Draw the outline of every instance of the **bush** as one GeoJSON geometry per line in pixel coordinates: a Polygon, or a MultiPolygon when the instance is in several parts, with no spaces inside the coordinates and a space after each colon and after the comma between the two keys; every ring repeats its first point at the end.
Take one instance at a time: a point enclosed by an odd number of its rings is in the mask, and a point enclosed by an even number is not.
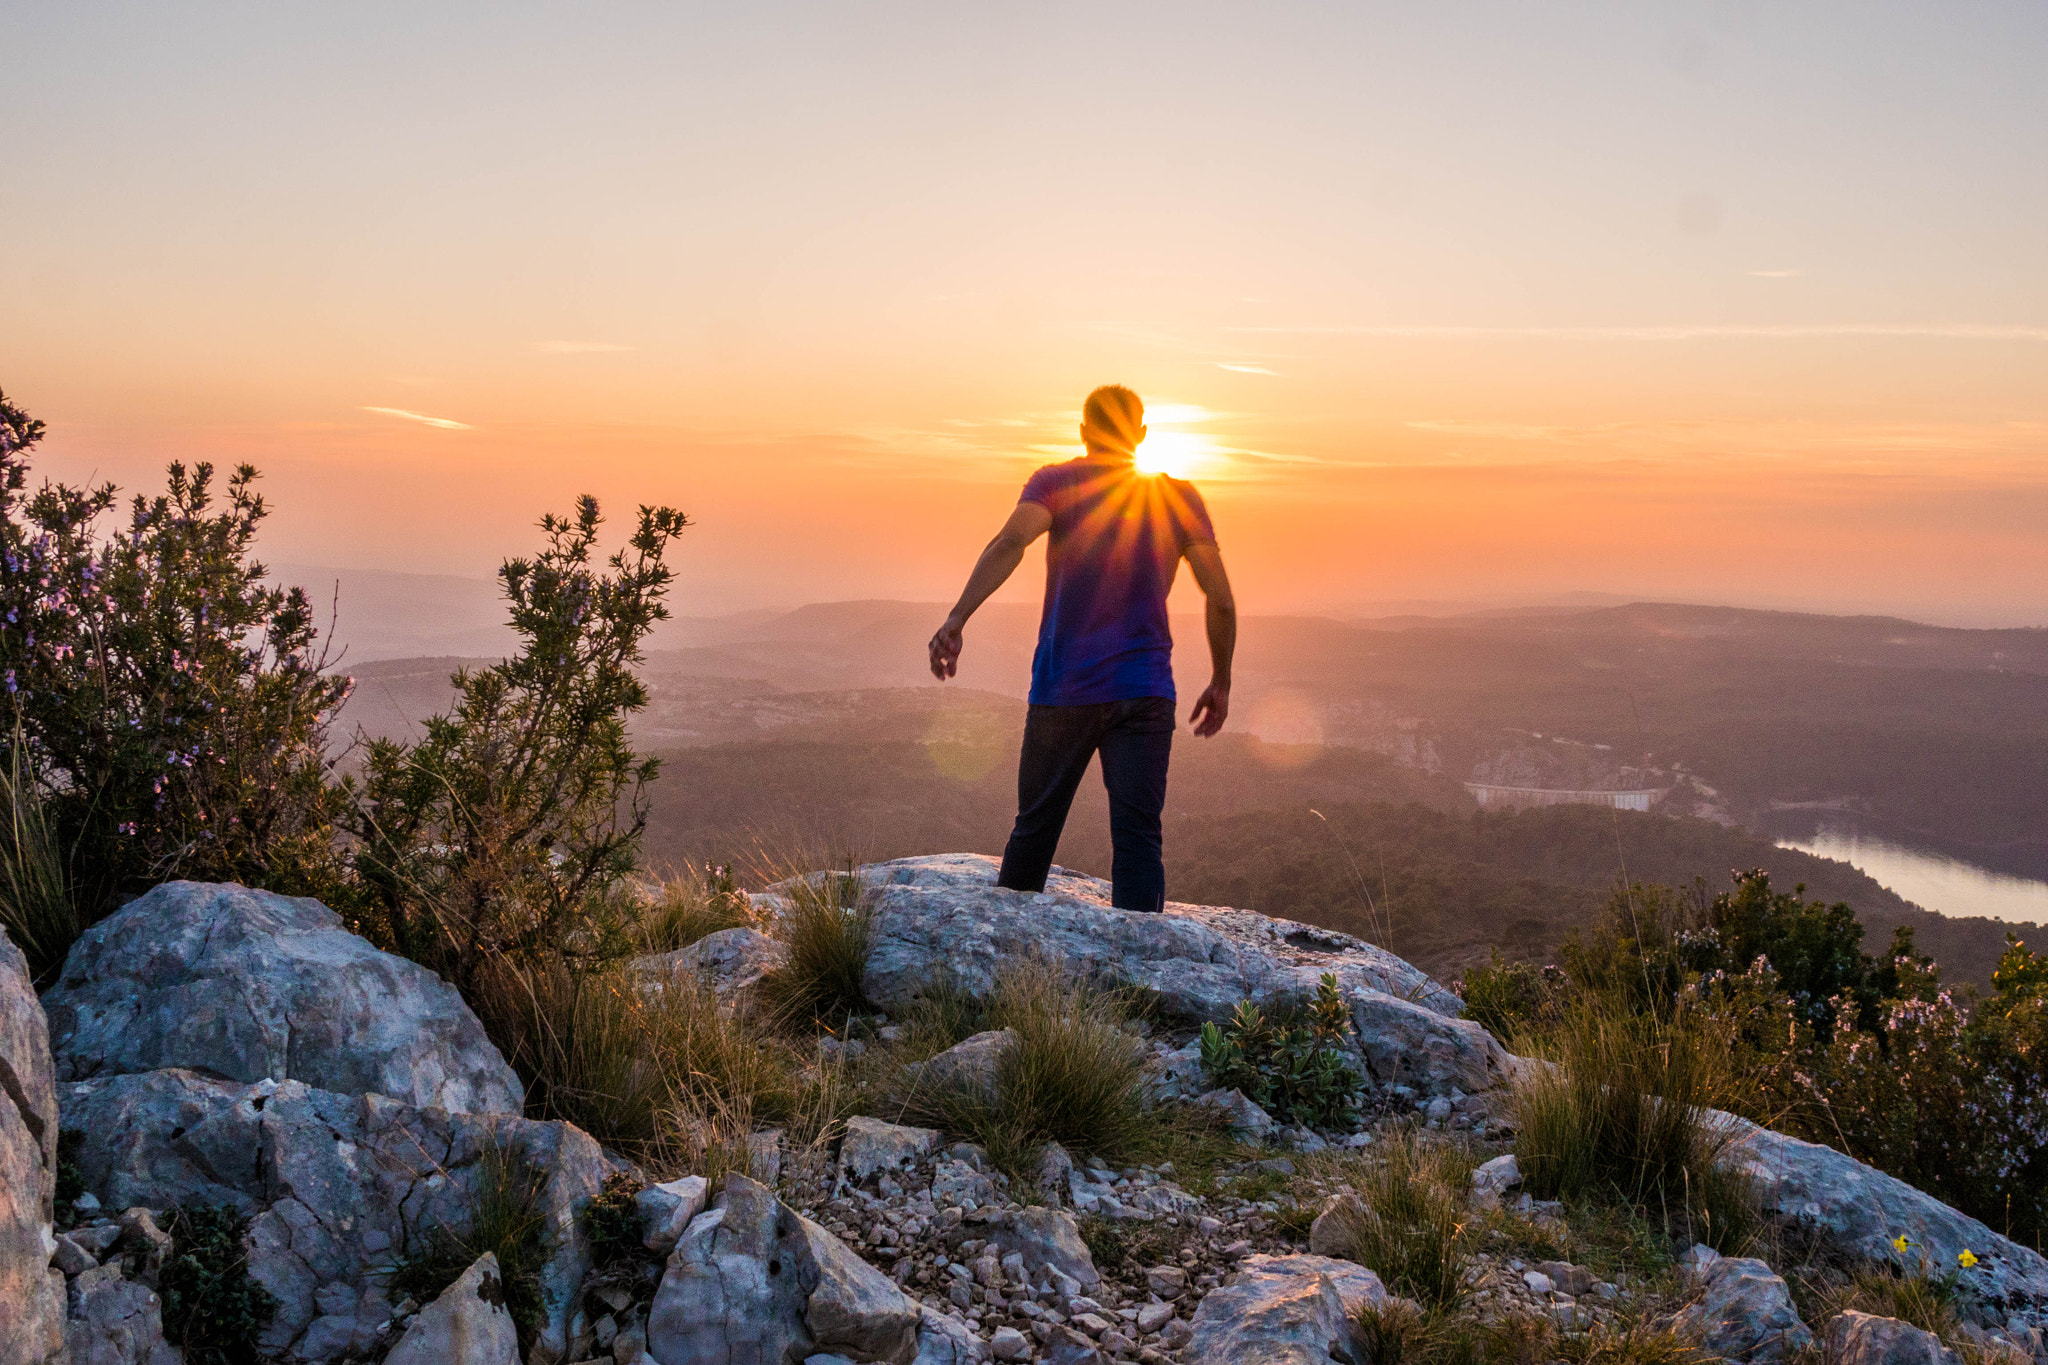
{"type": "Polygon", "coordinates": [[[423,1305],[432,1302],[486,1252],[495,1255],[505,1293],[505,1306],[518,1330],[522,1355],[531,1348],[543,1315],[540,1273],[551,1251],[542,1201],[548,1177],[515,1148],[490,1144],[480,1151],[472,1184],[466,1228],[439,1227],[421,1230],[393,1268],[389,1286],[394,1297],[411,1297],[423,1305]]]}
{"type": "Polygon", "coordinates": [[[1464,1273],[1476,1231],[1466,1212],[1475,1160],[1460,1146],[1428,1138],[1410,1126],[1386,1132],[1352,1186],[1358,1203],[1338,1205],[1341,1232],[1355,1260],[1376,1272],[1392,1292],[1415,1299],[1429,1309],[1453,1308],[1465,1295],[1464,1273]]]}
{"type": "Polygon", "coordinates": [[[1545,974],[1557,969],[1539,969],[1528,963],[1505,961],[1496,947],[1488,965],[1470,969],[1459,984],[1459,992],[1465,1002],[1463,1016],[1479,1023],[1498,1039],[1511,1040],[1550,1020],[1554,1012],[1554,984],[1545,974]]]}
{"type": "Polygon", "coordinates": [[[1212,1086],[1237,1089],[1283,1122],[1328,1128],[1347,1127],[1356,1122],[1355,1098],[1360,1082],[1337,1046],[1351,1031],[1350,1013],[1332,974],[1324,974],[1313,999],[1302,1009],[1277,1009],[1269,1015],[1243,1000],[1225,1024],[1205,1023],[1200,1034],[1202,1064],[1212,1086]]]}
{"type": "Polygon", "coordinates": [[[19,787],[25,775],[41,797],[81,927],[102,918],[129,895],[172,877],[235,881],[287,891],[312,890],[333,875],[333,797],[325,779],[324,724],[349,691],[348,679],[326,675],[309,600],[301,589],[267,585],[264,567],[250,555],[266,510],[252,466],[237,467],[217,508],[212,465],[171,464],[164,495],[134,499],[126,525],[108,532],[99,525],[118,501],[112,484],[82,490],[53,482],[27,494],[28,453],[44,427],[0,396],[0,680],[9,712],[0,742],[22,756],[7,766],[19,787]]]}
{"type": "Polygon", "coordinates": [[[596,500],[584,497],[571,518],[544,517],[545,548],[533,560],[508,560],[500,572],[521,646],[517,655],[489,668],[453,674],[458,695],[453,713],[428,719],[418,744],[380,739],[369,744],[362,781],[348,786],[356,868],[391,948],[440,972],[467,993],[495,961],[564,957],[591,964],[631,951],[612,892],[634,868],[646,818],[645,788],[658,775],[658,761],[634,754],[627,737],[626,718],[647,703],[646,690],[633,671],[649,628],[669,615],[664,601],[673,573],[663,555],[688,522],[672,509],[643,507],[631,541],[601,571],[591,565],[602,520],[596,500]]]}
{"type": "Polygon", "coordinates": [[[625,1172],[618,1172],[605,1178],[598,1194],[590,1199],[583,1210],[582,1217],[593,1266],[599,1270],[621,1262],[647,1259],[636,1196],[647,1187],[644,1182],[625,1172]]]}
{"type": "Polygon", "coordinates": [[[786,878],[783,884],[783,905],[770,921],[770,931],[790,949],[789,961],[763,981],[764,996],[788,1022],[835,1024],[868,1007],[862,982],[874,937],[874,915],[871,896],[858,875],[850,870],[840,873],[819,873],[786,878]]]}
{"type": "Polygon", "coordinates": [[[250,1220],[229,1208],[192,1205],[172,1210],[166,1229],[172,1240],[172,1247],[159,1272],[158,1283],[165,1340],[180,1348],[187,1365],[254,1365],[260,1359],[256,1340],[279,1306],[273,1294],[249,1277],[242,1239],[250,1220]]]}

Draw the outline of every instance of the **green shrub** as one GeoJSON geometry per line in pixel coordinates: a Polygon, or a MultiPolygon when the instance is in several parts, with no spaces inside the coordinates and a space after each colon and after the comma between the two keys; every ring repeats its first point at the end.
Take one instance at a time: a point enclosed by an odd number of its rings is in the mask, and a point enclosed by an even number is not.
{"type": "Polygon", "coordinates": [[[1202,1064],[1212,1086],[1238,1089],[1281,1121],[1327,1128],[1346,1127],[1356,1123],[1355,1100],[1360,1081],[1337,1046],[1351,1031],[1350,1013],[1332,974],[1322,976],[1316,994],[1303,1009],[1276,1009],[1270,1015],[1244,1000],[1223,1025],[1205,1023],[1200,1034],[1202,1064]]]}
{"type": "Polygon", "coordinates": [[[551,1251],[543,1200],[548,1176],[516,1148],[490,1144],[480,1152],[470,1187],[467,1225],[463,1228],[440,1227],[420,1230],[391,1271],[390,1288],[394,1297],[410,1297],[424,1305],[434,1300],[486,1252],[495,1255],[506,1297],[505,1306],[518,1331],[522,1353],[530,1349],[543,1318],[540,1273],[551,1251]]]}
{"type": "Polygon", "coordinates": [[[1528,963],[1506,961],[1495,947],[1489,965],[1468,969],[1461,984],[1465,1017],[1478,1022],[1499,1040],[1513,1040],[1545,1020],[1551,1011],[1553,992],[1542,971],[1528,963]]]}
{"type": "Polygon", "coordinates": [[[166,1229],[173,1244],[159,1272],[158,1283],[165,1340],[180,1348],[188,1365],[254,1365],[259,1359],[256,1340],[279,1306],[273,1294],[249,1277],[242,1240],[250,1220],[231,1208],[191,1205],[172,1210],[166,1229]]]}
{"type": "Polygon", "coordinates": [[[1385,1133],[1351,1185],[1358,1202],[1338,1205],[1339,1230],[1352,1258],[1376,1272],[1392,1292],[1414,1299],[1430,1309],[1450,1309],[1465,1296],[1464,1274],[1477,1230],[1466,1211],[1475,1161],[1464,1148],[1405,1126],[1385,1133]]]}
{"type": "Polygon", "coordinates": [[[618,1172],[606,1178],[597,1194],[588,1201],[581,1215],[593,1264],[600,1269],[624,1261],[646,1259],[648,1254],[644,1245],[636,1196],[646,1187],[644,1182],[625,1172],[618,1172]]]}

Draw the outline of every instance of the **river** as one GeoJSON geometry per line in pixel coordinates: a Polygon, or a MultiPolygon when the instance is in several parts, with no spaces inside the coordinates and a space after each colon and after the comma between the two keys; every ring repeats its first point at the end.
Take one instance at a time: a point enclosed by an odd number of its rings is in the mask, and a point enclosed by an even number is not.
{"type": "Polygon", "coordinates": [[[1981,916],[2019,924],[2048,924],[2048,881],[1996,871],[1943,853],[1912,847],[1869,830],[1851,817],[1829,816],[1816,820],[1809,816],[1789,829],[1783,824],[1772,832],[1778,845],[1851,864],[1900,896],[1924,908],[1957,917],[1981,916]]]}

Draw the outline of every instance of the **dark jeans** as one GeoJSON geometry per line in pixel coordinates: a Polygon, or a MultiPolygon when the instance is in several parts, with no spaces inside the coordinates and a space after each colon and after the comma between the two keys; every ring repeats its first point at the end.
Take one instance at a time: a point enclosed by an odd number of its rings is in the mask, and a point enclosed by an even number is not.
{"type": "Polygon", "coordinates": [[[1176,724],[1173,700],[1150,697],[1079,706],[1030,706],[1019,767],[1019,813],[1005,851],[997,884],[1008,889],[1042,892],[1074,794],[1093,754],[1100,753],[1103,781],[1108,794],[1113,848],[1113,906],[1127,910],[1161,911],[1165,900],[1161,826],[1171,745],[1176,724]]]}

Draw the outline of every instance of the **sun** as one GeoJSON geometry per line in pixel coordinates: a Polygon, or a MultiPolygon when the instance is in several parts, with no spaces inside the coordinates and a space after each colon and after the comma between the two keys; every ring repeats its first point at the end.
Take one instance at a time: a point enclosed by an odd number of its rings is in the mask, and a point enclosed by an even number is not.
{"type": "Polygon", "coordinates": [[[1140,445],[1135,457],[1137,467],[1142,473],[1167,475],[1178,478],[1189,478],[1201,469],[1214,451],[1213,441],[1201,434],[1183,430],[1154,428],[1140,445]]]}

